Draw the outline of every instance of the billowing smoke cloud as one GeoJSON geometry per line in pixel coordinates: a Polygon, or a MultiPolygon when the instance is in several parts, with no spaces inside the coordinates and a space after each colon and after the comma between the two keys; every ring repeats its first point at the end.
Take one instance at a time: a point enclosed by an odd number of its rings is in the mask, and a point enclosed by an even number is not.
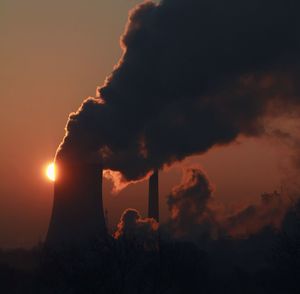
{"type": "Polygon", "coordinates": [[[300,120],[298,115],[294,114],[283,118],[274,120],[268,124],[266,131],[270,136],[272,140],[277,146],[281,146],[282,150],[281,158],[279,166],[281,170],[282,182],[282,186],[287,192],[285,193],[289,195],[291,201],[296,202],[300,195],[300,127],[300,120]]]}
{"type": "Polygon", "coordinates": [[[66,135],[57,153],[57,159],[68,158],[74,160],[85,158],[92,160],[99,155],[105,169],[120,171],[126,180],[136,180],[142,178],[151,170],[184,158],[191,155],[205,152],[214,145],[227,144],[235,140],[238,135],[257,136],[264,133],[264,116],[269,115],[280,115],[290,105],[295,106],[299,101],[298,91],[296,82],[299,71],[300,44],[299,29],[299,15],[300,2],[296,0],[203,0],[163,0],[158,4],[145,2],[132,11],[121,44],[124,52],[120,61],[99,91],[99,97],[86,99],[77,112],[70,115],[66,130],[66,135]]]}
{"type": "Polygon", "coordinates": [[[142,246],[145,248],[151,248],[156,247],[158,240],[158,230],[159,224],[153,219],[147,218],[143,219],[138,211],[134,209],[126,209],[123,213],[114,236],[117,239],[123,240],[137,244],[142,246]]]}
{"type": "Polygon", "coordinates": [[[202,224],[206,225],[211,222],[211,218],[208,216],[212,216],[208,208],[208,201],[211,199],[213,190],[211,185],[206,175],[199,168],[189,168],[184,171],[182,182],[178,186],[174,187],[171,193],[168,197],[168,204],[171,215],[170,227],[177,237],[196,234],[199,235],[203,228],[208,228],[202,224]]]}
{"type": "Polygon", "coordinates": [[[171,213],[171,217],[167,227],[173,236],[178,238],[197,239],[205,237],[216,238],[228,236],[242,238],[255,234],[267,227],[271,227],[275,229],[280,229],[282,222],[287,211],[291,204],[285,192],[281,192],[265,193],[261,195],[261,202],[257,204],[253,204],[238,210],[228,212],[216,206],[212,186],[204,172],[198,168],[189,168],[184,171],[182,182],[178,186],[174,187],[168,198],[169,209],[171,213]]]}
{"type": "Polygon", "coordinates": [[[265,193],[261,195],[261,202],[255,205],[251,205],[229,216],[222,222],[222,226],[226,229],[227,234],[234,237],[246,237],[255,234],[263,229],[267,227],[271,227],[278,230],[281,229],[282,222],[291,204],[284,196],[286,196],[282,194],[277,191],[272,192],[274,193],[265,193]]]}

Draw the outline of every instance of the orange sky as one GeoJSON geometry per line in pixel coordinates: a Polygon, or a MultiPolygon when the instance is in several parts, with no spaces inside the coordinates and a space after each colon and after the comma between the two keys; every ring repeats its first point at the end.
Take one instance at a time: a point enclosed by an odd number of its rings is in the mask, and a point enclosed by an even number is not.
{"type": "MultiPolygon", "coordinates": [[[[140,1],[130,0],[54,0],[50,1],[30,0],[0,0],[0,32],[1,38],[0,57],[1,61],[0,74],[0,92],[1,98],[0,119],[1,146],[0,159],[0,247],[31,246],[45,236],[51,212],[52,198],[52,183],[46,180],[44,173],[45,165],[53,158],[56,148],[63,136],[68,113],[77,109],[83,99],[90,95],[95,95],[96,85],[101,85],[120,57],[119,36],[123,32],[129,9],[140,1]]],[[[215,197],[226,204],[257,201],[261,192],[270,191],[280,186],[279,166],[281,159],[279,149],[265,140],[247,139],[229,147],[216,148],[204,156],[187,159],[184,164],[198,163],[202,165],[216,188],[215,197]]],[[[104,189],[104,200],[109,212],[110,224],[115,224],[123,210],[128,207],[138,208],[145,216],[147,189],[146,182],[132,186],[113,197],[109,191],[110,184],[106,183],[104,189]]],[[[160,175],[160,186],[163,220],[167,217],[164,197],[180,179],[180,167],[178,166],[160,175]]]]}

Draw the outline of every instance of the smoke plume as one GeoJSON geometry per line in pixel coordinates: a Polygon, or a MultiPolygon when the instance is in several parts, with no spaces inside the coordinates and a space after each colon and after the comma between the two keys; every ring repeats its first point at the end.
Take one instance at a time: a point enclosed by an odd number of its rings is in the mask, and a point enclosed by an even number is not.
{"type": "Polygon", "coordinates": [[[260,203],[254,205],[250,205],[241,210],[236,212],[231,215],[227,216],[225,220],[221,224],[226,231],[227,235],[234,237],[246,237],[250,235],[253,235],[267,227],[271,227],[276,230],[280,230],[281,228],[282,222],[288,210],[292,203],[291,203],[286,199],[284,194],[275,191],[272,193],[265,193],[261,195],[261,199],[260,203]]]}
{"type": "Polygon", "coordinates": [[[257,136],[265,133],[264,117],[279,116],[291,106],[295,108],[299,103],[298,88],[296,83],[299,70],[299,12],[300,4],[298,0],[203,0],[163,0],[158,4],[146,2],[136,7],[130,14],[126,30],[120,41],[124,55],[99,91],[99,97],[86,99],[77,112],[70,115],[66,128],[66,134],[57,153],[57,159],[75,160],[80,159],[93,160],[98,157],[104,168],[121,172],[125,180],[136,180],[145,177],[149,171],[185,158],[190,155],[204,153],[213,146],[232,142],[238,135],[257,136]]]}
{"type": "Polygon", "coordinates": [[[274,120],[268,124],[268,126],[266,130],[270,137],[272,143],[274,143],[282,148],[282,153],[280,157],[280,165],[282,180],[282,186],[286,190],[289,196],[291,201],[296,202],[300,195],[300,128],[300,120],[298,115],[294,114],[283,118],[274,120]]]}
{"type": "Polygon", "coordinates": [[[208,207],[208,201],[211,199],[213,190],[211,185],[206,175],[199,169],[193,168],[189,168],[184,171],[182,182],[178,186],[174,187],[171,193],[168,197],[168,204],[171,215],[170,227],[176,236],[183,236],[196,234],[198,236],[201,232],[201,225],[206,224],[211,221],[208,217],[210,214],[208,207]]]}
{"type": "Polygon", "coordinates": [[[134,209],[126,209],[123,213],[114,236],[117,239],[124,240],[138,244],[139,244],[146,248],[152,247],[156,244],[158,236],[158,223],[153,219],[148,219],[150,218],[143,219],[138,211],[134,209]]]}
{"type": "Polygon", "coordinates": [[[203,237],[218,238],[228,236],[240,238],[247,237],[261,231],[265,228],[270,227],[274,229],[280,229],[283,220],[288,209],[292,204],[289,200],[288,195],[283,191],[279,192],[275,191],[272,193],[265,193],[261,195],[261,200],[259,203],[250,205],[243,208],[229,212],[216,206],[216,200],[213,196],[213,190],[212,185],[203,171],[199,168],[189,168],[183,171],[182,181],[178,186],[174,187],[168,198],[168,204],[171,215],[167,228],[173,236],[177,238],[196,239],[203,237]]]}

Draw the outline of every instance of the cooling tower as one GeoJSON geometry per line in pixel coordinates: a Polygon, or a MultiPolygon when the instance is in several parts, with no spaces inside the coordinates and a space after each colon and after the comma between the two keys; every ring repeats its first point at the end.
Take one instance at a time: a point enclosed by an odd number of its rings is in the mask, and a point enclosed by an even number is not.
{"type": "Polygon", "coordinates": [[[100,237],[106,236],[106,231],[105,220],[103,211],[102,190],[102,170],[101,166],[97,164],[83,163],[78,164],[61,162],[56,162],[57,178],[54,184],[54,199],[52,215],[46,240],[46,247],[55,249],[75,247],[88,245],[96,239],[100,237]]]}
{"type": "Polygon", "coordinates": [[[158,223],[159,221],[159,196],[158,177],[158,170],[155,170],[151,176],[149,180],[149,189],[148,208],[148,217],[150,218],[154,218],[158,223]]]}

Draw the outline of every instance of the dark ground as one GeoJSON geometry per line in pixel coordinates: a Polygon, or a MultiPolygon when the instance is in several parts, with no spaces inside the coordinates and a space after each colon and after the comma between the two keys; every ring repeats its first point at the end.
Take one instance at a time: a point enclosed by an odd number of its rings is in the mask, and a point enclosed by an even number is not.
{"type": "Polygon", "coordinates": [[[128,240],[124,239],[116,240],[111,238],[93,243],[89,248],[71,249],[67,251],[56,253],[45,250],[42,245],[30,250],[19,249],[4,251],[0,251],[0,293],[7,294],[22,293],[64,293],[82,293],[86,294],[101,293],[139,293],[144,294],[149,293],[210,293],[215,294],[224,293],[237,294],[244,293],[258,294],[262,293],[283,294],[293,294],[300,293],[300,241],[299,209],[292,209],[285,218],[281,232],[267,227],[261,232],[246,239],[233,239],[227,238],[216,240],[202,237],[195,241],[179,240],[163,237],[158,243],[146,244],[141,240],[128,240]]]}

